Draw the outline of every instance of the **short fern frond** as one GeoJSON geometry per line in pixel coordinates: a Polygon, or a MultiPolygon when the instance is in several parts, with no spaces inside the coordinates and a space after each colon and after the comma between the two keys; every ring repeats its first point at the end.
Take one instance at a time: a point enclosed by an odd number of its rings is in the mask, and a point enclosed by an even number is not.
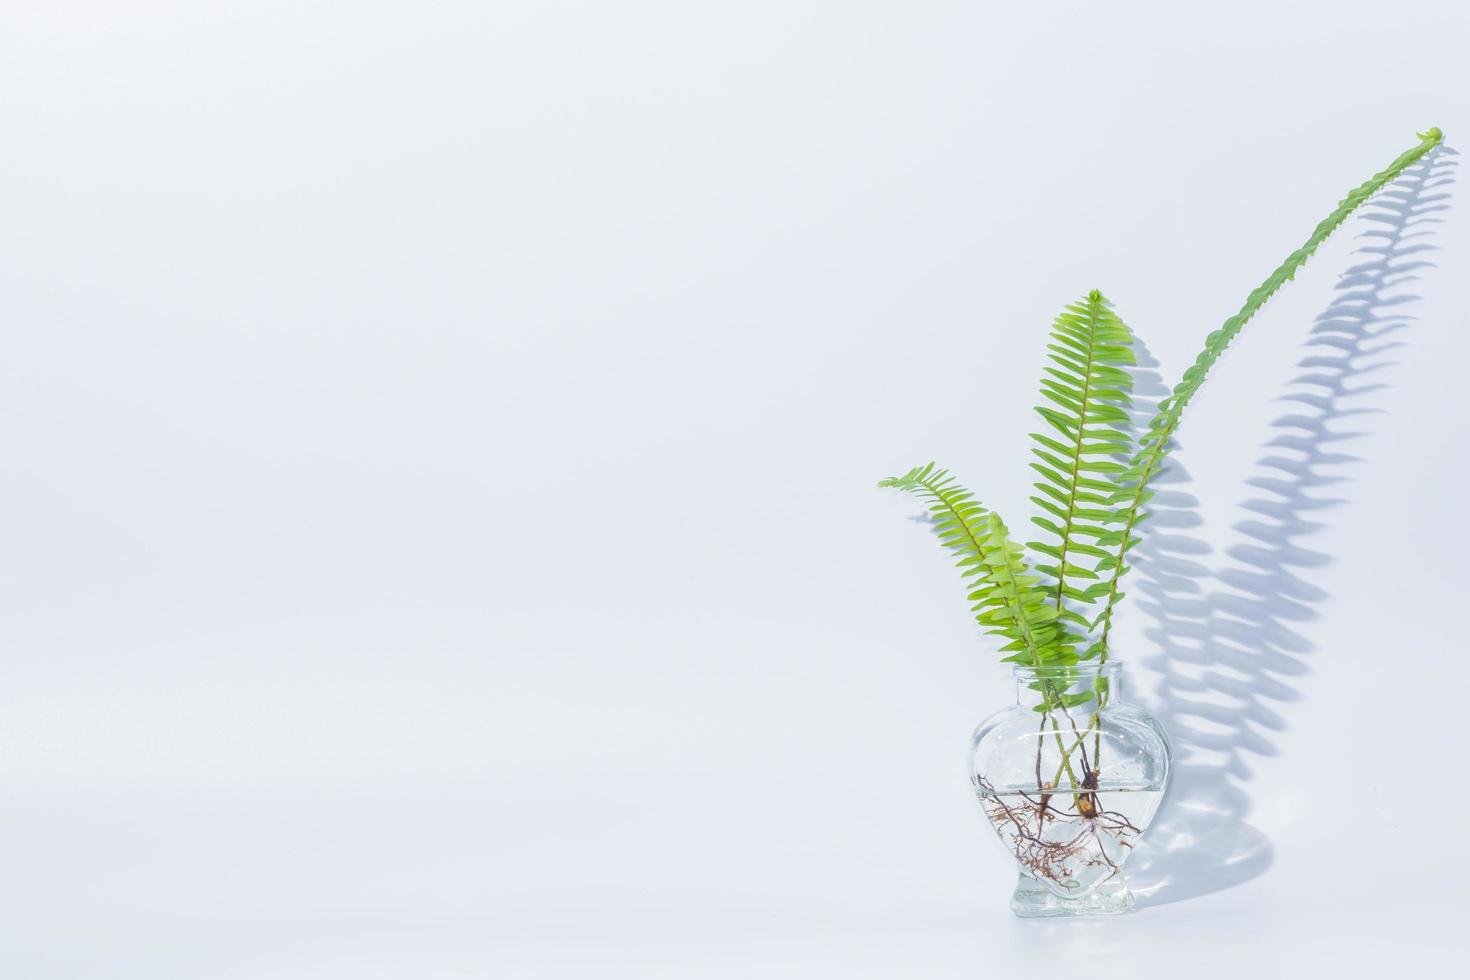
{"type": "Polygon", "coordinates": [[[1099,593],[1079,587],[1074,583],[1099,580],[1095,565],[1108,554],[1096,543],[1124,518],[1110,506],[1116,487],[1110,480],[1125,467],[1114,458],[1130,456],[1133,446],[1129,430],[1132,378],[1128,368],[1135,363],[1131,332],[1099,291],[1092,291],[1058,315],[1052,328],[1049,360],[1056,366],[1046,368],[1041,383],[1041,396],[1052,404],[1035,408],[1054,431],[1052,435],[1032,434],[1037,496],[1030,499],[1048,515],[1031,518],[1052,540],[1028,543],[1039,556],[1036,569],[1047,577],[1053,604],[1060,616],[1086,628],[1091,624],[1066,601],[1085,606],[1095,601],[1099,593]]]}
{"type": "Polygon", "coordinates": [[[959,557],[957,564],[967,584],[975,618],[990,633],[1008,640],[1002,651],[1010,654],[1005,660],[1032,665],[1059,665],[1076,662],[1075,646],[1080,641],[1061,626],[1055,609],[1047,605],[1048,590],[1025,563],[1021,547],[1011,540],[1001,519],[982,505],[948,471],[930,463],[881,481],[878,486],[908,491],[928,501],[934,528],[944,546],[959,557]]]}

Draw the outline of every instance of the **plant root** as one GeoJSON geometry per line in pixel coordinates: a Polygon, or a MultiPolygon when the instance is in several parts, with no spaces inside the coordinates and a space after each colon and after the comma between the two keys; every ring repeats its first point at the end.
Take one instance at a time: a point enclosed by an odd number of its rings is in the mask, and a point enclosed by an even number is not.
{"type": "Polygon", "coordinates": [[[1142,831],[1120,812],[1103,808],[1098,790],[1098,773],[1092,769],[1075,793],[1069,793],[1071,806],[1061,806],[1054,796],[1051,784],[1044,784],[1036,796],[1024,791],[1000,796],[989,781],[977,774],[976,783],[985,812],[1024,871],[1032,876],[1066,886],[1074,880],[1080,867],[1106,867],[1109,873],[1103,881],[1120,873],[1122,853],[1108,851],[1109,843],[1130,850],[1142,831]],[[1069,824],[1077,833],[1068,835],[1069,824]]]}

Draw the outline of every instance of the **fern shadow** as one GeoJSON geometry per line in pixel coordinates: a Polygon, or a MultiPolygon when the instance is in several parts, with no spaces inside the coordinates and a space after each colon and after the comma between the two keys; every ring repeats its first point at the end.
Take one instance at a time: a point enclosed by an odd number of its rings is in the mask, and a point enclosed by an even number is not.
{"type": "MultiPolygon", "coordinates": [[[[1278,734],[1287,727],[1285,707],[1303,697],[1300,686],[1315,648],[1302,627],[1315,619],[1326,593],[1309,579],[1312,571],[1330,563],[1333,557],[1304,543],[1327,526],[1328,512],[1346,502],[1339,488],[1359,458],[1343,448],[1364,435],[1362,417],[1374,413],[1373,395],[1390,386],[1381,379],[1413,318],[1403,310],[1421,298],[1408,288],[1429,267],[1435,246],[1425,241],[1449,204],[1455,152],[1440,146],[1365,205],[1358,219],[1364,244],[1353,254],[1367,256],[1340,275],[1331,304],[1314,320],[1296,376],[1280,399],[1291,407],[1270,425],[1274,431],[1253,471],[1235,530],[1241,540],[1219,556],[1195,532],[1202,525],[1188,472],[1172,456],[1154,498],[1149,532],[1135,552],[1137,606],[1151,621],[1144,632],[1155,652],[1141,662],[1159,680],[1151,709],[1167,728],[1174,743],[1175,769],[1163,810],[1129,866],[1128,879],[1141,907],[1177,902],[1227,889],[1262,875],[1274,861],[1271,841],[1250,823],[1252,758],[1278,755],[1278,734]]],[[[1136,341],[1139,362],[1134,384],[1140,415],[1167,392],[1146,346],[1136,341]]]]}

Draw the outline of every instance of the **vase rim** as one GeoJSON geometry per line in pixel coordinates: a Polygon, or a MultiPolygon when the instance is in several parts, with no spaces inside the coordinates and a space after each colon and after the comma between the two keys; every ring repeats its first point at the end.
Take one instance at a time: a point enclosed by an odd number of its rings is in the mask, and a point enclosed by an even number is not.
{"type": "Polygon", "coordinates": [[[1094,675],[1119,672],[1122,666],[1122,662],[1111,660],[1105,663],[1085,662],[1069,665],[1036,666],[1017,664],[1012,666],[1012,674],[1019,678],[1063,678],[1094,675]]]}

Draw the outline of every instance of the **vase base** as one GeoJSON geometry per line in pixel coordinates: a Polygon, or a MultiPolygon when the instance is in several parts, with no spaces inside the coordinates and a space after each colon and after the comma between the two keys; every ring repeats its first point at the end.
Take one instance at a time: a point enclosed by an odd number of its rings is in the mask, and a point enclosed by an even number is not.
{"type": "Polygon", "coordinates": [[[1126,914],[1134,910],[1133,896],[1120,875],[1102,883],[1088,893],[1072,898],[1058,896],[1039,881],[1024,874],[1019,876],[1018,884],[1010,903],[1012,911],[1019,917],[1046,917],[1126,914]]]}

